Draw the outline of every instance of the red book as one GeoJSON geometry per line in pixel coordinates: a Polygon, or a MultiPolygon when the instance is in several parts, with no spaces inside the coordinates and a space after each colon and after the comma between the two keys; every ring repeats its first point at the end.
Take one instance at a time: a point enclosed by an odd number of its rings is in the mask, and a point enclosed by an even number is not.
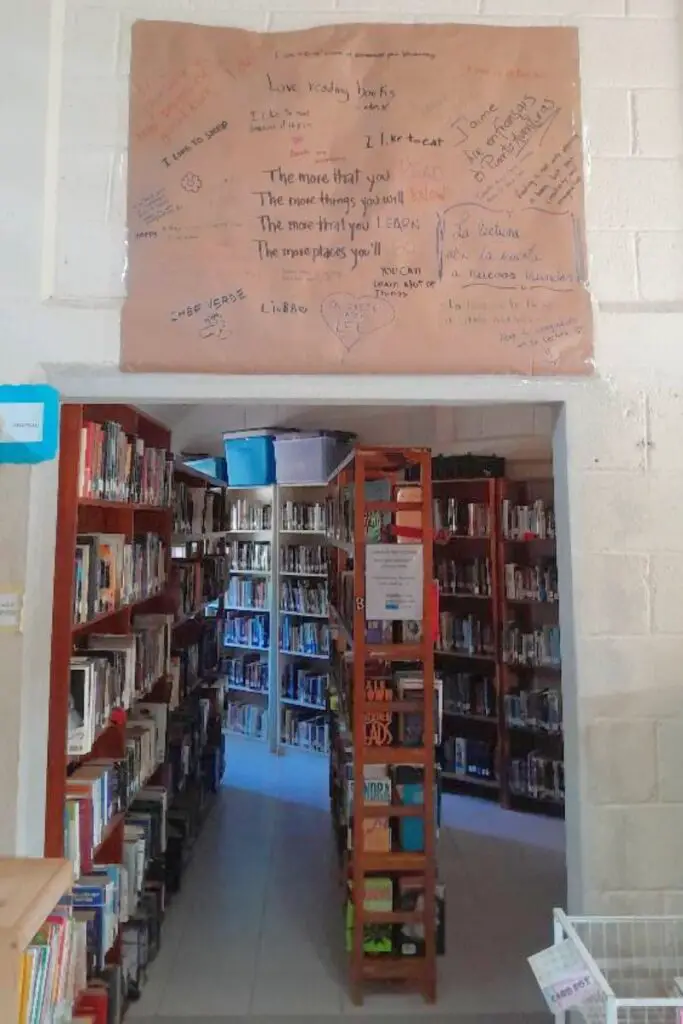
{"type": "Polygon", "coordinates": [[[96,987],[90,987],[81,992],[76,1001],[74,1008],[73,1015],[90,1015],[93,1019],[95,1024],[107,1024],[108,1012],[108,993],[104,988],[96,987]]]}

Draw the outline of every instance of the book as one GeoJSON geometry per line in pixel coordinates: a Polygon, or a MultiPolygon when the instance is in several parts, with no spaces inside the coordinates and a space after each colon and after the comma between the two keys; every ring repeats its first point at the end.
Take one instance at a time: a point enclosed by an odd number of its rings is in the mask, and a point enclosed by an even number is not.
{"type": "MultiPolygon", "coordinates": [[[[365,879],[363,895],[363,906],[366,911],[387,912],[393,911],[393,881],[390,877],[368,876],[365,879]]],[[[364,924],[363,945],[364,953],[368,955],[391,955],[393,948],[393,930],[391,924],[364,924]]],[[[353,884],[349,882],[346,909],[346,949],[350,952],[353,947],[354,917],[353,884]]]]}

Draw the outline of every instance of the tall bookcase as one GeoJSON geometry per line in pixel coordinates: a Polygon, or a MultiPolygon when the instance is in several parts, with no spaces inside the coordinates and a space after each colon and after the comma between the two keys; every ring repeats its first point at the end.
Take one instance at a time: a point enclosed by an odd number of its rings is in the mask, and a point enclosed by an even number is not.
{"type": "MultiPolygon", "coordinates": [[[[169,554],[172,530],[172,506],[144,505],[98,498],[80,497],[81,451],[81,433],[86,423],[118,422],[130,437],[139,438],[152,447],[170,450],[170,432],[152,419],[127,406],[83,405],[62,405],[61,415],[53,609],[45,831],[45,856],[63,857],[67,775],[69,766],[67,751],[67,728],[70,694],[70,662],[74,649],[81,647],[89,633],[130,635],[134,614],[172,612],[168,592],[164,591],[77,624],[73,620],[74,568],[77,535],[89,533],[123,534],[129,540],[139,532],[154,532],[164,540],[169,554]]],[[[116,714],[97,738],[91,753],[92,757],[124,757],[126,714],[116,714]]],[[[119,814],[112,819],[93,858],[104,863],[120,863],[122,858],[125,815],[119,814]]],[[[165,695],[166,677],[161,677],[148,695],[152,699],[165,695]]]]}
{"type": "Polygon", "coordinates": [[[444,787],[456,792],[498,800],[506,807],[557,816],[564,814],[563,739],[558,617],[559,599],[557,580],[552,480],[481,479],[434,480],[435,512],[435,576],[439,584],[439,629],[435,658],[444,689],[444,738],[442,753],[444,787]]]}
{"type": "Polygon", "coordinates": [[[436,999],[437,910],[434,716],[435,708],[431,456],[429,450],[358,447],[332,477],[327,529],[332,558],[330,573],[330,616],[339,644],[331,688],[331,705],[335,718],[331,774],[332,811],[339,838],[345,894],[351,990],[354,1001],[361,1002],[364,983],[383,980],[413,983],[429,1002],[436,999]],[[378,621],[368,619],[379,604],[385,583],[397,572],[407,604],[399,609],[384,590],[386,615],[378,621]],[[408,842],[404,829],[408,819],[419,820],[417,842],[408,842]],[[401,492],[405,471],[414,467],[409,501],[401,492]],[[403,946],[402,928],[417,928],[420,939],[403,946]],[[405,622],[405,609],[418,599],[421,611],[405,622]],[[379,851],[375,826],[380,826],[385,841],[379,851]],[[392,568],[396,557],[403,568],[392,568]]]}
{"type": "Polygon", "coordinates": [[[329,649],[327,598],[327,564],[323,518],[310,519],[307,510],[317,507],[324,518],[326,483],[229,488],[229,578],[226,605],[225,646],[229,701],[228,732],[266,741],[274,754],[296,747],[315,752],[327,752],[325,716],[329,649]]]}
{"type": "MultiPolygon", "coordinates": [[[[66,405],[61,412],[47,769],[45,844],[46,857],[73,856],[65,847],[68,805],[73,810],[72,772],[109,772],[105,798],[102,789],[80,792],[76,819],[81,872],[86,849],[88,863],[112,866],[123,864],[131,810],[142,787],[155,786],[158,809],[170,823],[183,818],[183,838],[172,857],[144,843],[147,866],[154,860],[154,880],[174,892],[182,866],[182,855],[201,822],[204,795],[214,783],[220,761],[220,687],[217,683],[225,576],[224,484],[172,458],[169,430],[127,405],[66,405]],[[73,724],[72,655],[100,656],[121,642],[134,654],[134,666],[127,660],[125,679],[135,679],[125,695],[107,691],[104,706],[108,711],[95,734],[77,757],[67,746],[73,724]],[[137,543],[126,555],[116,578],[134,580],[134,600],[124,586],[125,598],[94,614],[81,601],[85,578],[81,551],[87,534],[96,534],[97,568],[102,571],[102,534],[114,537],[104,545],[137,543]],[[145,733],[144,720],[156,722],[155,740],[131,777],[133,735],[145,733]],[[132,465],[142,467],[149,504],[124,500],[132,465]],[[107,810],[98,812],[101,835],[92,849],[94,818],[81,817],[81,804],[88,804],[92,795],[107,810]],[[150,539],[152,534],[153,570],[148,572],[138,556],[150,539]],[[154,659],[149,660],[144,629],[159,630],[154,659]],[[95,473],[95,497],[83,486],[95,473]],[[101,475],[113,482],[102,497],[101,475]],[[97,650],[85,650],[95,634],[97,650]],[[118,809],[109,817],[113,798],[118,809]],[[212,646],[215,654],[208,669],[212,646]]],[[[107,963],[122,963],[122,924],[119,919],[117,936],[107,955],[107,963]]],[[[149,878],[146,867],[140,885],[139,898],[149,878]]]]}

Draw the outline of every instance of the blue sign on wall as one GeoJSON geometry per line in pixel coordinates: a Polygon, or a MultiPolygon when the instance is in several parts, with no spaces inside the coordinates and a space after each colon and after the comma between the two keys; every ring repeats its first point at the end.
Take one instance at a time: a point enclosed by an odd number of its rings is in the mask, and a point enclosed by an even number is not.
{"type": "Polygon", "coordinates": [[[0,463],[36,463],[53,459],[57,454],[59,415],[59,394],[52,386],[40,385],[0,385],[0,463]]]}

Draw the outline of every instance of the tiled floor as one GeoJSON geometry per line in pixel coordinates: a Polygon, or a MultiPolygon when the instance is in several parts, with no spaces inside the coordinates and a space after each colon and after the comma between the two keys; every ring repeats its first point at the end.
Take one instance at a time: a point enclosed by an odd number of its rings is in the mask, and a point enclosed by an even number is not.
{"type": "Polygon", "coordinates": [[[130,1016],[148,1024],[243,1024],[291,1019],[350,1021],[359,1015],[372,1015],[373,1022],[425,1014],[433,1020],[465,1024],[535,1024],[547,1020],[525,957],[551,942],[551,907],[564,904],[564,839],[562,823],[508,813],[484,802],[447,796],[439,852],[440,874],[447,887],[447,954],[440,962],[439,1004],[427,1007],[416,995],[369,994],[361,1008],[352,1006],[346,995],[342,952],[343,926],[327,803],[327,764],[324,758],[294,752],[282,758],[271,757],[259,744],[229,738],[227,780],[197,845],[193,860],[165,923],[162,946],[141,1001],[131,1008],[130,1016]]]}

